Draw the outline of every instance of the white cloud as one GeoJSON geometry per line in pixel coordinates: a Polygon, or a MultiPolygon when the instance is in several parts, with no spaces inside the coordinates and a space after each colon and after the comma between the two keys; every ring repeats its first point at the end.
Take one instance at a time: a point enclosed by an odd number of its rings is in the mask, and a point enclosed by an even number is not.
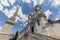
{"type": "Polygon", "coordinates": [[[28,0],[22,0],[23,2],[30,3],[32,1],[28,0]]]}
{"type": "Polygon", "coordinates": [[[16,22],[18,20],[23,22],[23,23],[28,20],[27,15],[23,14],[22,12],[22,8],[21,6],[18,13],[19,17],[16,17],[16,22]],[[19,18],[20,16],[20,20],[19,18]]]}
{"type": "Polygon", "coordinates": [[[26,26],[27,22],[26,21],[28,20],[28,15],[26,15],[22,13],[22,7],[21,6],[18,13],[19,17],[18,16],[16,16],[16,19],[15,22],[17,22],[19,20],[21,23],[20,23],[21,26],[26,26]],[[26,23],[25,23],[26,22],[26,23]]]}
{"type": "Polygon", "coordinates": [[[3,9],[3,7],[0,2],[0,9],[2,12],[3,9]]]}
{"type": "Polygon", "coordinates": [[[60,18],[60,10],[57,14],[56,18],[55,19],[55,20],[59,20],[60,18]]]}
{"type": "Polygon", "coordinates": [[[51,1],[53,0],[48,0],[51,1]]]}
{"type": "Polygon", "coordinates": [[[4,9],[3,11],[8,18],[9,18],[13,15],[16,10],[16,6],[15,5],[12,9],[8,10],[9,9],[4,9]]]}
{"type": "Polygon", "coordinates": [[[34,2],[34,6],[37,5],[37,0],[31,0],[34,2]]]}
{"type": "Polygon", "coordinates": [[[58,6],[60,5],[60,0],[53,0],[52,5],[53,6],[57,7],[58,6]]]}
{"type": "MultiPolygon", "coordinates": [[[[0,24],[0,29],[1,31],[2,27],[0,24]]],[[[0,23],[1,25],[1,20],[0,23]]]]}
{"type": "Polygon", "coordinates": [[[0,31],[2,29],[1,25],[0,27],[0,31]]]}
{"type": "Polygon", "coordinates": [[[56,17],[55,20],[58,20],[59,18],[60,17],[56,17]]]}
{"type": "Polygon", "coordinates": [[[33,15],[35,13],[30,13],[33,15]]]}
{"type": "Polygon", "coordinates": [[[7,0],[0,0],[0,3],[5,6],[10,6],[10,5],[7,0]]]}
{"type": "Polygon", "coordinates": [[[44,0],[39,0],[40,3],[38,4],[42,4],[44,0]]]}
{"type": "Polygon", "coordinates": [[[9,1],[11,4],[12,5],[17,1],[15,0],[9,0],[9,1]]]}
{"type": "Polygon", "coordinates": [[[50,14],[51,14],[53,13],[49,10],[48,10],[44,12],[47,17],[47,20],[49,18],[50,14]]]}
{"type": "Polygon", "coordinates": [[[34,6],[33,7],[37,5],[38,4],[42,5],[40,4],[42,4],[44,0],[31,0],[34,2],[34,6]]]}

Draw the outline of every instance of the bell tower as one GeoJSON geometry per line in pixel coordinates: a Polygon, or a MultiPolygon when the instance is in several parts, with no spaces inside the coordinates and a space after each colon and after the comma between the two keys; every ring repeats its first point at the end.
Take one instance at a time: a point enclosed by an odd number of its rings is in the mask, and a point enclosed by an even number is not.
{"type": "Polygon", "coordinates": [[[0,30],[0,39],[3,40],[9,40],[10,36],[10,33],[13,26],[15,22],[16,16],[19,10],[20,6],[19,6],[15,12],[12,17],[7,20],[2,30],[0,30]]]}

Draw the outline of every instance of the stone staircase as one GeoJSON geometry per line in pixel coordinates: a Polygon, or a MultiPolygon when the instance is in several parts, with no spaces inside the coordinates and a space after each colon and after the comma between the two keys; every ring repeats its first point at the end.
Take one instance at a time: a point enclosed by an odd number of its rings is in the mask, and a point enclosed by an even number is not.
{"type": "Polygon", "coordinates": [[[41,34],[33,33],[29,33],[25,35],[21,38],[18,40],[60,40],[60,39],[55,38],[47,36],[41,34]]]}

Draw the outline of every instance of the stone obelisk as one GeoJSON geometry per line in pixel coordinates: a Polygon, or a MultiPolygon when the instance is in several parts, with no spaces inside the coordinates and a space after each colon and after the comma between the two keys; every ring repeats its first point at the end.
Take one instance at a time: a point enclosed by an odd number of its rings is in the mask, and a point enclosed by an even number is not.
{"type": "Polygon", "coordinates": [[[15,12],[12,17],[7,20],[2,30],[0,30],[0,40],[9,40],[10,36],[10,33],[13,26],[15,22],[16,16],[19,10],[20,6],[19,6],[15,12]]]}

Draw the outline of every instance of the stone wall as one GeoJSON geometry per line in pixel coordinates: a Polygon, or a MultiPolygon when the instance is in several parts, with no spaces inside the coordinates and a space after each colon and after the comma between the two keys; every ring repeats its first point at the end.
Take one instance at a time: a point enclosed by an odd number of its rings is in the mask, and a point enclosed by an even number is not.
{"type": "Polygon", "coordinates": [[[0,33],[0,40],[9,40],[10,39],[10,35],[8,34],[0,33]]]}

